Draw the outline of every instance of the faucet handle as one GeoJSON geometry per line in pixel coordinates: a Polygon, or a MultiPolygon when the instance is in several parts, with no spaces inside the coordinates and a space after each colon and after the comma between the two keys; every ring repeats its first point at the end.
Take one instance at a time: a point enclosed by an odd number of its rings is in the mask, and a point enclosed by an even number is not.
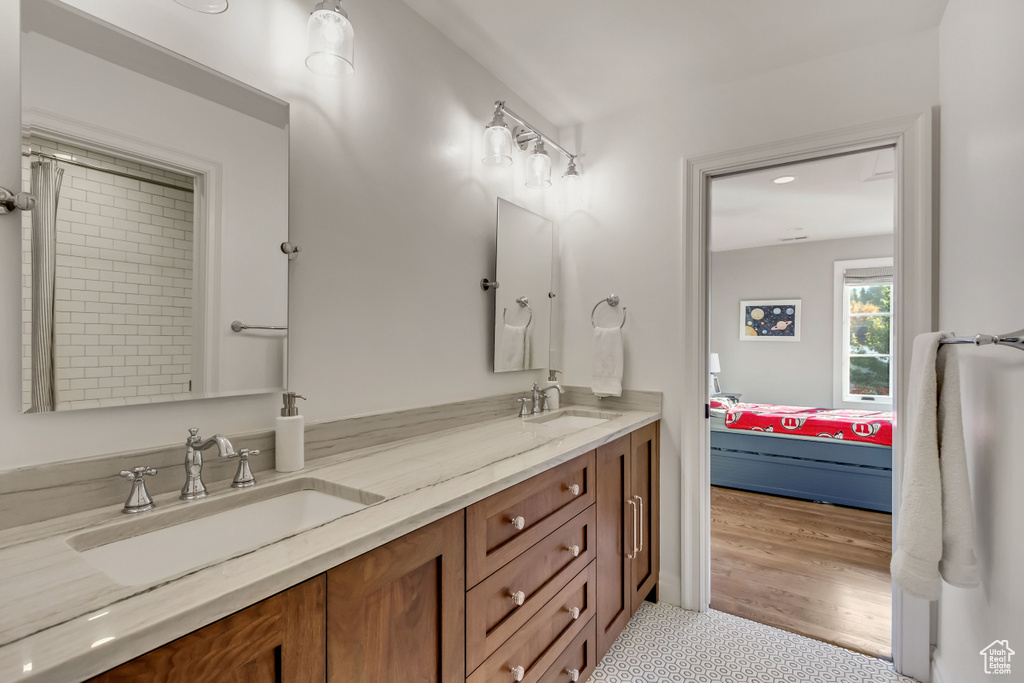
{"type": "Polygon", "coordinates": [[[118,475],[132,482],[132,486],[128,497],[122,509],[123,513],[131,514],[143,512],[154,508],[154,504],[145,487],[145,477],[156,475],[158,470],[147,466],[138,466],[128,470],[122,470],[118,475]]]}
{"type": "Polygon", "coordinates": [[[239,457],[239,465],[231,485],[234,488],[247,488],[256,485],[256,480],[252,473],[249,465],[248,458],[260,454],[259,450],[242,448],[239,452],[225,455],[225,457],[239,457]]]}
{"type": "Polygon", "coordinates": [[[189,429],[189,436],[187,440],[187,444],[191,444],[199,440],[199,428],[195,427],[189,429]]]}
{"type": "Polygon", "coordinates": [[[120,477],[127,479],[130,481],[140,480],[141,481],[144,476],[153,476],[157,474],[157,470],[148,466],[138,466],[128,470],[122,470],[119,474],[120,477]]]}
{"type": "Polygon", "coordinates": [[[531,415],[531,411],[530,404],[532,404],[532,397],[524,397],[516,400],[521,405],[519,413],[519,417],[528,417],[531,415]]]}

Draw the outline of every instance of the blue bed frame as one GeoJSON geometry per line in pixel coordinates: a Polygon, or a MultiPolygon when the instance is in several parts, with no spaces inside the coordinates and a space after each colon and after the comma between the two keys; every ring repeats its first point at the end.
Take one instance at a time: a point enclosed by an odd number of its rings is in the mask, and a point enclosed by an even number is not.
{"type": "Polygon", "coordinates": [[[723,427],[711,430],[711,485],[830,503],[891,513],[892,486],[891,447],[826,439],[790,438],[758,432],[727,429],[723,427]]]}

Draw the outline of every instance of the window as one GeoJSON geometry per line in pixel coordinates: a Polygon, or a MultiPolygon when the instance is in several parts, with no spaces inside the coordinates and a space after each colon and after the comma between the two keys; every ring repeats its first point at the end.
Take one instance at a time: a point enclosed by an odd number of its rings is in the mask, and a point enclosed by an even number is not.
{"type": "Polygon", "coordinates": [[[892,310],[893,278],[892,258],[841,262],[836,262],[836,330],[837,342],[836,367],[838,376],[836,386],[839,402],[852,404],[892,403],[891,388],[893,384],[891,354],[893,347],[892,310]]]}

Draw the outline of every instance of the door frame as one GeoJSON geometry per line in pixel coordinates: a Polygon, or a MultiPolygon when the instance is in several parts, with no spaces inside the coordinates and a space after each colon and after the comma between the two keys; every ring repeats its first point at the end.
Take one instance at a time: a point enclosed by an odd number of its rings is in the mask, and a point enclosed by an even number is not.
{"type": "MultiPolygon", "coordinates": [[[[685,213],[683,317],[684,346],[682,350],[685,384],[682,399],[681,534],[683,607],[704,611],[710,608],[710,423],[706,416],[709,342],[709,216],[710,180],[716,176],[892,145],[896,154],[895,265],[896,298],[893,304],[898,334],[894,359],[897,386],[895,410],[903,417],[896,427],[893,450],[893,518],[894,540],[899,506],[903,457],[909,438],[907,400],[912,339],[919,334],[932,331],[937,317],[936,254],[937,242],[934,235],[933,154],[933,111],[840,130],[690,159],[685,162],[685,213]]],[[[926,683],[930,680],[931,603],[908,595],[893,585],[893,660],[898,671],[926,683]]]]}

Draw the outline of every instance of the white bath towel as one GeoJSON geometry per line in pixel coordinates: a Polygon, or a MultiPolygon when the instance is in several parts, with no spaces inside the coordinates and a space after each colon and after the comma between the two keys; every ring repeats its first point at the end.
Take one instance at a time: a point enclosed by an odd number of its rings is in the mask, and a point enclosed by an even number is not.
{"type": "Polygon", "coordinates": [[[503,323],[499,350],[497,371],[521,370],[530,368],[530,342],[529,325],[515,326],[503,323]]]}
{"type": "Polygon", "coordinates": [[[891,563],[891,573],[894,581],[908,592],[933,601],[940,596],[941,579],[957,587],[973,587],[979,585],[979,573],[974,551],[974,523],[967,469],[960,401],[959,365],[955,346],[938,344],[946,333],[931,333],[918,336],[914,341],[908,410],[912,414],[913,422],[909,448],[903,459],[902,493],[897,530],[896,548],[891,563]]]}
{"type": "Polygon", "coordinates": [[[622,389],[621,384],[623,369],[623,341],[620,327],[612,328],[594,327],[592,389],[595,395],[600,397],[621,396],[622,389]]]}

